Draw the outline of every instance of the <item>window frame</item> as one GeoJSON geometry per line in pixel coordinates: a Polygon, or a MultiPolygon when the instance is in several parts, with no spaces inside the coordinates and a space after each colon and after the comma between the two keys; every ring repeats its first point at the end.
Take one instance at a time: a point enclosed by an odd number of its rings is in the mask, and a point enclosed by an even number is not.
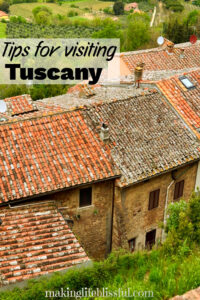
{"type": "Polygon", "coordinates": [[[128,241],[129,246],[129,250],[131,253],[135,251],[136,245],[136,237],[133,238],[129,240],[128,241]],[[131,243],[132,241],[134,245],[132,249],[131,247],[131,243]]]}
{"type": "Polygon", "coordinates": [[[179,79],[184,86],[187,90],[194,89],[195,87],[195,86],[191,80],[186,76],[183,76],[179,77],[179,79]],[[184,79],[188,80],[188,81],[193,85],[189,87],[186,85],[187,84],[183,82],[184,79]]]}
{"type": "Polygon", "coordinates": [[[152,249],[152,248],[156,243],[156,236],[157,230],[155,229],[157,228],[153,229],[149,231],[146,232],[145,239],[145,248],[148,249],[152,249]],[[152,243],[147,243],[147,235],[151,233],[152,233],[155,232],[154,238],[154,242],[152,243]]]}
{"type": "Polygon", "coordinates": [[[181,198],[183,195],[185,181],[183,180],[179,181],[175,183],[174,191],[173,200],[177,200],[181,198]]]}
{"type": "Polygon", "coordinates": [[[86,208],[92,206],[92,187],[87,187],[79,189],[79,208],[86,208]],[[90,200],[90,204],[85,205],[81,205],[81,192],[85,190],[86,192],[86,190],[90,190],[90,196],[89,194],[90,200]]]}
{"type": "Polygon", "coordinates": [[[161,188],[154,190],[149,193],[149,197],[148,208],[149,211],[158,207],[159,205],[160,189],[161,188]]]}

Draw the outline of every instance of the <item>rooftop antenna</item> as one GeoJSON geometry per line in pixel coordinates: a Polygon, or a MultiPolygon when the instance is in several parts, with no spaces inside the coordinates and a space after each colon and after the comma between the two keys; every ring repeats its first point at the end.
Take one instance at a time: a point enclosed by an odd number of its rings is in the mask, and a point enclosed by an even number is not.
{"type": "Polygon", "coordinates": [[[164,41],[164,38],[161,36],[160,35],[157,39],[157,43],[159,46],[163,45],[164,41]]]}
{"type": "Polygon", "coordinates": [[[5,113],[7,110],[7,106],[5,101],[4,100],[0,100],[0,113],[5,113]]]}

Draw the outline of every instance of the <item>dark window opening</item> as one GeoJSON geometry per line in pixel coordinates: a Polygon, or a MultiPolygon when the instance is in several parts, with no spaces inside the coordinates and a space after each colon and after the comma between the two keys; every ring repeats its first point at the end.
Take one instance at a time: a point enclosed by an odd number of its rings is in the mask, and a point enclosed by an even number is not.
{"type": "Polygon", "coordinates": [[[79,206],[81,207],[90,206],[92,203],[92,189],[91,187],[89,188],[80,189],[80,201],[79,206]]]}
{"type": "Polygon", "coordinates": [[[184,180],[183,180],[179,182],[178,181],[175,185],[174,194],[174,200],[176,200],[183,196],[184,182],[184,180]]]}
{"type": "Polygon", "coordinates": [[[149,198],[149,205],[148,209],[150,210],[154,208],[158,207],[159,201],[159,199],[160,189],[156,190],[155,190],[151,192],[150,191],[149,198]]]}
{"type": "Polygon", "coordinates": [[[191,82],[189,78],[185,76],[182,76],[179,78],[183,85],[188,89],[190,89],[195,88],[194,84],[191,82]]]}
{"type": "Polygon", "coordinates": [[[135,251],[136,239],[137,238],[134,238],[128,241],[129,245],[130,252],[134,252],[135,251]]]}
{"type": "Polygon", "coordinates": [[[149,249],[153,249],[152,248],[155,243],[156,231],[156,229],[153,230],[146,233],[146,238],[145,247],[149,249]]]}

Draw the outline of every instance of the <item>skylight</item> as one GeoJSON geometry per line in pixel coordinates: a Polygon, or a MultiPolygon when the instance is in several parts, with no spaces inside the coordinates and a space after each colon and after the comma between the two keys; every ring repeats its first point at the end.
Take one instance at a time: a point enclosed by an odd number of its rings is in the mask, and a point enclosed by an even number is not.
{"type": "Polygon", "coordinates": [[[190,89],[195,88],[194,84],[185,76],[183,76],[179,78],[183,85],[188,89],[190,89]]]}

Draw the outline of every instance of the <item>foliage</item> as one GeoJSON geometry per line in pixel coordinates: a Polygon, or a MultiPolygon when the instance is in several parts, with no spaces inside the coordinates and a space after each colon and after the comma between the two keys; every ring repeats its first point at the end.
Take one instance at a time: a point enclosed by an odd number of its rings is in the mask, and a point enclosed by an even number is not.
{"type": "MultiPolygon", "coordinates": [[[[169,217],[167,223],[167,228],[168,236],[163,246],[149,252],[143,251],[133,253],[129,253],[124,250],[112,253],[107,259],[101,262],[95,262],[92,267],[70,270],[63,274],[59,273],[55,273],[52,277],[36,279],[29,281],[27,287],[22,289],[16,288],[12,291],[0,292],[0,300],[41,300],[46,299],[45,295],[45,291],[51,291],[68,290],[80,291],[83,288],[94,289],[106,287],[109,292],[115,292],[120,289],[125,290],[130,289],[130,293],[137,291],[152,291],[153,295],[153,300],[168,299],[178,294],[180,295],[191,289],[197,288],[200,284],[200,251],[199,242],[200,214],[200,195],[193,194],[188,204],[183,201],[174,203],[169,206],[169,217]],[[171,242],[175,243],[172,246],[173,252],[166,251],[167,247],[171,246],[171,242]],[[177,248],[176,238],[181,242],[177,248]],[[191,231],[187,231],[188,227],[191,231]],[[190,243],[187,242],[190,238],[190,243]],[[169,240],[169,233],[171,235],[169,240]]],[[[147,299],[141,297],[134,299],[147,299]]],[[[123,297],[119,299],[127,299],[123,297]]]]}
{"type": "Polygon", "coordinates": [[[115,15],[120,15],[124,14],[124,3],[120,1],[116,1],[118,2],[115,2],[113,6],[113,10],[115,15]]]}
{"type": "Polygon", "coordinates": [[[121,45],[122,43],[122,51],[130,51],[135,50],[142,46],[150,40],[149,21],[149,19],[147,15],[133,14],[135,15],[130,15],[127,20],[127,26],[123,34],[122,40],[121,45]]]}
{"type": "Polygon", "coordinates": [[[169,218],[167,219],[166,232],[168,233],[167,238],[163,246],[164,251],[166,251],[171,254],[178,252],[184,251],[188,252],[194,243],[196,244],[200,244],[200,195],[193,194],[188,204],[183,200],[170,204],[168,210],[169,214],[169,218]]]}
{"type": "Polygon", "coordinates": [[[78,12],[74,11],[75,10],[70,10],[67,15],[69,17],[73,17],[78,15],[78,12]]]}
{"type": "Polygon", "coordinates": [[[25,18],[18,16],[20,17],[15,16],[11,16],[10,18],[10,22],[15,23],[27,23],[27,22],[25,18]]]}
{"type": "Polygon", "coordinates": [[[165,4],[166,8],[171,10],[175,12],[182,12],[184,10],[184,6],[178,1],[170,0],[163,0],[163,1],[165,4]]]}
{"type": "Polygon", "coordinates": [[[165,35],[167,38],[175,43],[180,43],[189,41],[189,37],[194,33],[194,29],[191,27],[189,25],[188,21],[185,22],[176,17],[177,18],[171,18],[169,22],[163,24],[163,31],[165,35]]]}
{"type": "Polygon", "coordinates": [[[0,10],[1,10],[7,13],[9,12],[10,3],[9,0],[1,0],[0,3],[0,10]]]}
{"type": "Polygon", "coordinates": [[[33,87],[29,88],[25,85],[0,85],[0,98],[2,99],[18,95],[26,94],[30,94],[33,100],[36,100],[55,96],[59,95],[64,94],[66,93],[69,87],[70,86],[64,85],[34,85],[33,87]]]}
{"type": "MultiPolygon", "coordinates": [[[[6,33],[8,38],[82,38],[80,37],[86,38],[91,37],[93,33],[94,32],[99,30],[99,28],[93,28],[84,26],[76,25],[62,25],[64,26],[55,25],[45,26],[34,24],[29,23],[25,24],[14,24],[11,22],[7,24],[7,29],[6,33]]],[[[79,22],[77,21],[77,23],[81,23],[79,22]]]]}

